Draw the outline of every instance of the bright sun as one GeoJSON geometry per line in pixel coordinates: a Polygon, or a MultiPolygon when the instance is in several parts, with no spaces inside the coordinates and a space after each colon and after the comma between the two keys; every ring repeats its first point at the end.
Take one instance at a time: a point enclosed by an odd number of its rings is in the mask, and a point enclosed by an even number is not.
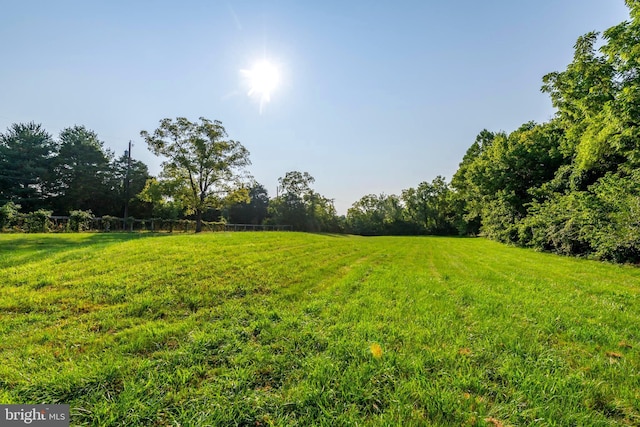
{"type": "Polygon", "coordinates": [[[262,111],[263,104],[271,100],[271,94],[277,87],[280,80],[280,76],[278,68],[268,61],[263,61],[254,64],[250,70],[240,70],[247,78],[249,86],[248,96],[252,96],[259,97],[260,101],[260,111],[262,111]]]}

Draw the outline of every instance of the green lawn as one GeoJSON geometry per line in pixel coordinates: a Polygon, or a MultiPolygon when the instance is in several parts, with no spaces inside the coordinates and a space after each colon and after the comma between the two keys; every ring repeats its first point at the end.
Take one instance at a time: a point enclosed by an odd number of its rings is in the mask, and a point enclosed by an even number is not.
{"type": "Polygon", "coordinates": [[[400,237],[369,238],[290,233],[221,233],[194,235],[104,234],[0,235],[0,403],[70,403],[73,425],[244,425],[248,426],[295,425],[578,426],[640,425],[640,269],[537,253],[480,239],[400,237]]]}

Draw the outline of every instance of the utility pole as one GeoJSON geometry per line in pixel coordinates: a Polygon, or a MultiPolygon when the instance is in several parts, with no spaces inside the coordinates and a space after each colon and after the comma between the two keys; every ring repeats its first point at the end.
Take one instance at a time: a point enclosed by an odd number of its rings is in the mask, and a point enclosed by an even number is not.
{"type": "Polygon", "coordinates": [[[128,144],[128,150],[125,151],[125,155],[127,158],[127,165],[125,183],[124,182],[125,190],[125,202],[124,213],[123,230],[126,230],[126,226],[128,217],[130,193],[130,180],[131,158],[131,154],[132,144],[131,139],[128,144]]]}

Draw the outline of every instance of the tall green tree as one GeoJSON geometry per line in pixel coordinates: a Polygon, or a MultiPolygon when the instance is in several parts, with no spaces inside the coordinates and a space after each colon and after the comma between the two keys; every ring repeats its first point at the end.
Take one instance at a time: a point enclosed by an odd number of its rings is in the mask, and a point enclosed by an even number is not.
{"type": "Polygon", "coordinates": [[[57,192],[55,204],[55,211],[60,214],[67,214],[72,210],[90,210],[97,216],[113,213],[114,200],[118,183],[113,174],[111,163],[114,154],[104,148],[104,143],[100,141],[96,133],[82,126],[74,126],[62,130],[59,137],[59,151],[55,161],[55,169],[57,192]]]}
{"type": "MultiPolygon", "coordinates": [[[[240,195],[243,168],[250,165],[249,152],[240,142],[229,139],[225,129],[220,121],[212,121],[201,117],[198,122],[192,122],[185,118],[179,117],[175,119],[162,119],[157,129],[152,134],[144,130],[140,132],[151,151],[156,155],[164,157],[160,178],[175,183],[169,187],[174,189],[173,197],[181,201],[189,213],[195,214],[196,220],[196,232],[202,231],[202,215],[209,208],[221,208],[229,198],[240,195]]],[[[246,199],[246,190],[242,198],[246,199]]]]}
{"type": "Polygon", "coordinates": [[[631,14],[631,20],[623,22],[604,31],[601,39],[596,31],[580,37],[576,43],[574,58],[564,71],[550,73],[544,76],[542,90],[550,95],[554,106],[558,109],[557,117],[565,130],[566,136],[563,148],[567,155],[573,158],[571,183],[577,190],[584,190],[609,172],[622,168],[629,171],[640,166],[640,153],[637,142],[640,137],[640,72],[639,64],[640,56],[637,47],[640,42],[640,7],[638,1],[627,1],[631,14]]]}
{"type": "Polygon", "coordinates": [[[0,206],[10,201],[21,205],[24,210],[28,212],[45,207],[48,202],[52,188],[53,159],[57,151],[57,146],[51,135],[45,131],[41,125],[31,122],[29,123],[16,123],[9,127],[6,132],[0,135],[0,206]]]}
{"type": "Polygon", "coordinates": [[[637,261],[640,257],[640,242],[637,238],[637,218],[640,183],[637,171],[640,164],[640,67],[640,1],[627,1],[631,19],[607,29],[601,39],[595,31],[578,38],[573,59],[564,71],[545,75],[542,90],[550,94],[553,104],[558,109],[555,120],[565,134],[560,150],[568,161],[557,170],[555,176],[537,191],[531,191],[536,197],[520,230],[521,239],[524,244],[561,253],[588,254],[618,261],[637,261]]]}
{"type": "Polygon", "coordinates": [[[312,190],[304,199],[307,209],[307,215],[306,230],[314,232],[336,232],[340,231],[339,220],[337,216],[337,212],[334,205],[334,200],[326,197],[312,190]]]}
{"type": "Polygon", "coordinates": [[[496,134],[484,129],[477,136],[474,142],[466,152],[458,168],[451,181],[451,186],[455,193],[454,197],[457,208],[458,217],[457,222],[458,233],[462,235],[476,235],[480,232],[481,222],[482,201],[479,188],[474,183],[471,177],[478,165],[479,159],[483,154],[492,144],[496,134]]]}
{"type": "Polygon", "coordinates": [[[480,136],[469,150],[452,181],[457,196],[464,204],[465,220],[479,220],[482,232],[492,238],[565,254],[590,255],[612,260],[637,262],[640,258],[640,242],[637,217],[640,210],[640,100],[640,0],[626,0],[630,13],[630,19],[608,29],[602,33],[591,32],[579,37],[574,47],[574,57],[564,71],[549,73],[543,77],[542,91],[548,93],[557,112],[553,119],[543,124],[528,123],[508,135],[503,133],[491,135],[490,144],[480,143],[480,136]]]}
{"type": "Polygon", "coordinates": [[[518,238],[518,224],[527,214],[527,207],[534,199],[534,192],[554,177],[556,173],[566,160],[559,149],[563,136],[562,129],[558,127],[556,121],[540,125],[529,121],[510,134],[502,133],[493,134],[487,139],[488,134],[479,135],[452,181],[454,186],[466,199],[466,212],[465,216],[468,221],[480,221],[483,234],[501,241],[512,241],[518,238]],[[479,140],[488,140],[490,144],[479,144],[479,140]]]}

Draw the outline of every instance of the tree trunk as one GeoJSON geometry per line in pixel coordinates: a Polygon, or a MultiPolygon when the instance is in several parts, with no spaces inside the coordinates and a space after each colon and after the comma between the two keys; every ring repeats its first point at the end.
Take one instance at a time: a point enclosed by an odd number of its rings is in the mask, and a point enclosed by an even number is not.
{"type": "Polygon", "coordinates": [[[195,232],[198,233],[202,231],[202,214],[203,216],[202,210],[198,209],[196,212],[196,227],[195,232]]]}

